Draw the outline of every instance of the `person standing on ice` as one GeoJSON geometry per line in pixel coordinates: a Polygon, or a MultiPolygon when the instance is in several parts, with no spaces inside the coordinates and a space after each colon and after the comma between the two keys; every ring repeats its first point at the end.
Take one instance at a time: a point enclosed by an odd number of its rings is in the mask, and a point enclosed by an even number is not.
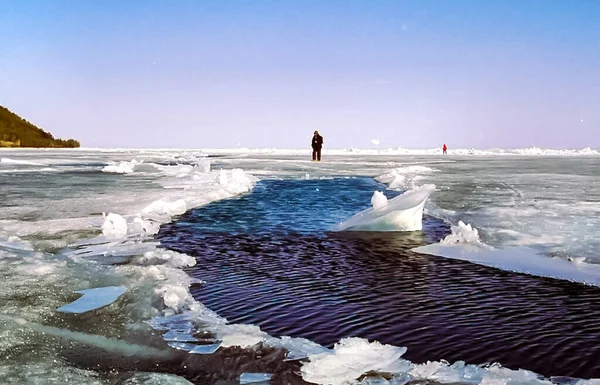
{"type": "Polygon", "coordinates": [[[443,144],[442,150],[443,148],[443,154],[447,154],[447,148],[446,144],[443,144]]]}
{"type": "Polygon", "coordinates": [[[320,161],[321,159],[321,153],[323,142],[323,137],[319,134],[317,130],[315,130],[314,133],[312,140],[312,161],[320,161]]]}

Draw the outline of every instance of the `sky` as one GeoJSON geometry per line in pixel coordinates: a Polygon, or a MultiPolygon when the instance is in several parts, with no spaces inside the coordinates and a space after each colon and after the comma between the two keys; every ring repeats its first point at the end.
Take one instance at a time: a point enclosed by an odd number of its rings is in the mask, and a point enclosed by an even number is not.
{"type": "Polygon", "coordinates": [[[229,1],[174,0],[170,1],[0,0],[0,104],[58,137],[78,139],[84,147],[182,148],[308,148],[315,128],[324,136],[324,148],[432,148],[446,143],[449,148],[519,148],[526,147],[569,148],[600,147],[600,0],[434,0],[365,0],[229,1]]]}

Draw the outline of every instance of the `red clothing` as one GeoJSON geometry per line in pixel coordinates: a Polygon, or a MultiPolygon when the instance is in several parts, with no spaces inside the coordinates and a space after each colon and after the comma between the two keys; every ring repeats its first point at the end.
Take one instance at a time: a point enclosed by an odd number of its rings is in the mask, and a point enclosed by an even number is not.
{"type": "Polygon", "coordinates": [[[446,151],[447,149],[447,147],[444,143],[443,147],[443,151],[446,151]]]}

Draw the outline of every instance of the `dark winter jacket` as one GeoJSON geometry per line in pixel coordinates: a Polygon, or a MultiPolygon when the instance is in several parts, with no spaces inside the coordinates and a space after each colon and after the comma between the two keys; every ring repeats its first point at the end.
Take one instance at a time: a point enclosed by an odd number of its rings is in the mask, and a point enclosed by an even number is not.
{"type": "Polygon", "coordinates": [[[323,144],[323,138],[321,135],[317,134],[313,136],[312,141],[312,148],[316,150],[321,149],[323,144]]]}

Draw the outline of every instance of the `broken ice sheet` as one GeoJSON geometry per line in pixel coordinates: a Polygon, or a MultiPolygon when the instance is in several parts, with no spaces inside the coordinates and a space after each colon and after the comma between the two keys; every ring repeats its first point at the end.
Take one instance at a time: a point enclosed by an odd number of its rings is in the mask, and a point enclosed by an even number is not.
{"type": "Polygon", "coordinates": [[[168,342],[168,344],[171,348],[184,351],[189,352],[198,346],[196,344],[181,342],[168,342]]]}
{"type": "Polygon", "coordinates": [[[220,343],[216,343],[217,344],[202,345],[198,345],[188,353],[192,354],[212,354],[216,352],[219,348],[221,344],[220,343]]]}
{"type": "Polygon", "coordinates": [[[103,287],[76,291],[83,295],[76,300],[57,309],[57,311],[67,313],[83,313],[106,306],[116,301],[121,295],[125,293],[127,289],[122,286],[111,286],[107,287],[103,287]]]}

